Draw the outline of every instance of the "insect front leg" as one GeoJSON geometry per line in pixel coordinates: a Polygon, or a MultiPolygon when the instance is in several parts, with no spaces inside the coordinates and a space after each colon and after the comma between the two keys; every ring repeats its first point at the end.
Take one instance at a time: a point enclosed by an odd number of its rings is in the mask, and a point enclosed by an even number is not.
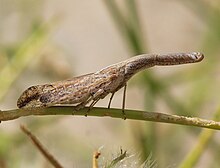
{"type": "Polygon", "coordinates": [[[90,104],[88,109],[85,115],[86,116],[87,116],[89,112],[92,108],[103,96],[102,95],[106,92],[102,89],[99,89],[98,91],[93,94],[91,93],[90,97],[85,101],[82,102],[77,105],[74,109],[75,110],[79,110],[85,107],[87,103],[88,104],[91,100],[93,102],[90,104]]]}
{"type": "Polygon", "coordinates": [[[91,98],[93,100],[88,109],[87,113],[84,115],[87,116],[89,112],[98,101],[103,98],[109,93],[107,92],[103,89],[99,89],[96,93],[95,91],[95,95],[94,93],[91,98]]]}
{"type": "Polygon", "coordinates": [[[77,110],[77,111],[85,107],[87,103],[88,104],[92,99],[92,97],[91,97],[86,100],[87,101],[82,102],[75,106],[75,110],[77,110]]]}
{"type": "MultiPolygon", "coordinates": [[[[85,107],[86,105],[87,104],[91,101],[93,100],[93,95],[90,95],[87,99],[78,104],[74,107],[74,110],[78,111],[79,110],[85,107]]],[[[74,111],[73,114],[74,116],[74,111]]],[[[87,116],[87,115],[86,114],[86,116],[87,116]]]]}

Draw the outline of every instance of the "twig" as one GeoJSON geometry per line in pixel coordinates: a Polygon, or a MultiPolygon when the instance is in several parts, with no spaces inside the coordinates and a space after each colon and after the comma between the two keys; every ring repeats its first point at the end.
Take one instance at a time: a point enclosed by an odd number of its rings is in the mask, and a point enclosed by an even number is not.
{"type": "Polygon", "coordinates": [[[125,39],[125,41],[133,53],[138,54],[146,52],[147,50],[146,46],[144,42],[143,35],[141,35],[141,28],[140,24],[138,20],[139,19],[136,7],[136,3],[131,1],[126,1],[126,7],[129,12],[129,15],[126,17],[118,7],[114,0],[108,1],[110,0],[105,0],[106,6],[108,9],[118,29],[125,39]]]}
{"type": "MultiPolygon", "coordinates": [[[[212,130],[203,130],[200,134],[197,142],[193,147],[186,157],[179,166],[178,168],[191,168],[195,167],[195,166],[198,162],[201,157],[201,156],[204,152],[204,151],[210,142],[210,141],[213,137],[215,132],[212,130]]],[[[216,112],[214,118],[215,120],[219,120],[220,118],[220,107],[216,112]]]]}
{"type": "Polygon", "coordinates": [[[201,132],[199,137],[198,140],[197,144],[194,145],[189,153],[179,166],[178,168],[191,168],[195,167],[195,166],[203,153],[204,153],[204,151],[214,134],[214,131],[212,130],[205,130],[201,132]]]}
{"type": "MultiPolygon", "coordinates": [[[[220,130],[220,122],[215,122],[217,121],[203,119],[194,117],[190,117],[174,115],[152,112],[148,112],[132,110],[125,110],[126,118],[129,119],[148,121],[160,122],[165,123],[169,123],[183,125],[193,126],[206,128],[220,130]]],[[[75,111],[73,106],[53,106],[55,107],[44,108],[22,109],[17,109],[5,111],[1,111],[0,114],[0,121],[14,120],[20,117],[36,115],[41,115],[39,116],[48,115],[83,115],[83,116],[87,113],[88,109],[87,107],[82,109],[78,111],[75,111]]],[[[108,116],[114,118],[125,118],[122,114],[121,109],[111,109],[98,107],[94,107],[89,113],[88,116],[95,116],[104,117],[108,116]]]]}
{"type": "Polygon", "coordinates": [[[4,97],[14,81],[20,74],[23,70],[33,58],[36,58],[36,55],[40,55],[39,52],[42,51],[43,46],[46,41],[48,37],[48,33],[50,26],[51,23],[47,23],[40,26],[33,32],[32,33],[28,39],[22,44],[11,59],[9,63],[4,66],[0,72],[0,100],[4,97]],[[5,79],[6,75],[9,78],[5,79]]]}
{"type": "Polygon", "coordinates": [[[37,137],[32,134],[24,125],[20,125],[21,130],[29,137],[34,144],[44,156],[55,168],[63,168],[63,166],[61,166],[61,165],[48,151],[41,143],[37,138],[37,137]]]}

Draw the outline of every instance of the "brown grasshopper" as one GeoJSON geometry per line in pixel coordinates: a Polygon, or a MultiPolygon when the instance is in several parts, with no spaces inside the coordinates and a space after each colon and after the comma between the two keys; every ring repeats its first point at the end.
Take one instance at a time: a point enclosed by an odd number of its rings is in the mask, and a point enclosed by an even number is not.
{"type": "Polygon", "coordinates": [[[32,86],[25,90],[19,98],[17,102],[18,108],[25,108],[46,107],[58,105],[63,104],[74,104],[77,110],[83,108],[90,102],[89,109],[91,109],[99,100],[105,98],[110,92],[111,94],[108,106],[109,109],[115,92],[124,87],[123,101],[122,106],[122,111],[125,119],[125,115],[124,111],[125,105],[126,85],[128,80],[139,71],[155,66],[159,66],[174,65],[192,63],[199,62],[203,60],[204,56],[202,53],[196,52],[192,52],[190,53],[182,53],[160,54],[147,54],[139,55],[118,63],[111,65],[96,72],[76,77],[62,81],[55,82],[50,84],[32,86]]]}

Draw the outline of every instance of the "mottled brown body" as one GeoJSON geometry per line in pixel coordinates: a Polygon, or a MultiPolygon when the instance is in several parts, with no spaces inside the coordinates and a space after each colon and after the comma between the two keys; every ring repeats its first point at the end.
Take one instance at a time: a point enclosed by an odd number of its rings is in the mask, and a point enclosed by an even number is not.
{"type": "MultiPolygon", "coordinates": [[[[20,97],[17,102],[17,107],[22,108],[47,107],[62,104],[75,104],[79,109],[85,107],[85,105],[92,101],[91,107],[95,105],[99,100],[104,98],[110,93],[112,93],[112,97],[111,96],[110,103],[114,93],[126,85],[127,82],[133,75],[142,70],[157,65],[173,65],[190,63],[199,62],[204,58],[203,54],[196,52],[190,53],[178,53],[161,55],[155,54],[145,54],[134,57],[116,64],[111,65],[95,73],[92,73],[85,75],[62,81],[60,81],[49,84],[32,86],[25,91],[23,93],[20,97]]],[[[123,100],[123,108],[124,106],[124,98],[123,100]]],[[[124,94],[125,97],[125,91],[124,94]]]]}

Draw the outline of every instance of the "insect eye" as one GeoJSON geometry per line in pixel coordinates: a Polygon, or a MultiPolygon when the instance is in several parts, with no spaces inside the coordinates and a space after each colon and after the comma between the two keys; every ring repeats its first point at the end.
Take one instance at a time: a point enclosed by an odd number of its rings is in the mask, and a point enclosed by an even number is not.
{"type": "Polygon", "coordinates": [[[50,96],[48,95],[44,95],[39,98],[40,102],[45,103],[51,102],[50,101],[50,96]]]}
{"type": "Polygon", "coordinates": [[[92,97],[95,93],[94,91],[89,93],[91,94],[92,97]]]}

